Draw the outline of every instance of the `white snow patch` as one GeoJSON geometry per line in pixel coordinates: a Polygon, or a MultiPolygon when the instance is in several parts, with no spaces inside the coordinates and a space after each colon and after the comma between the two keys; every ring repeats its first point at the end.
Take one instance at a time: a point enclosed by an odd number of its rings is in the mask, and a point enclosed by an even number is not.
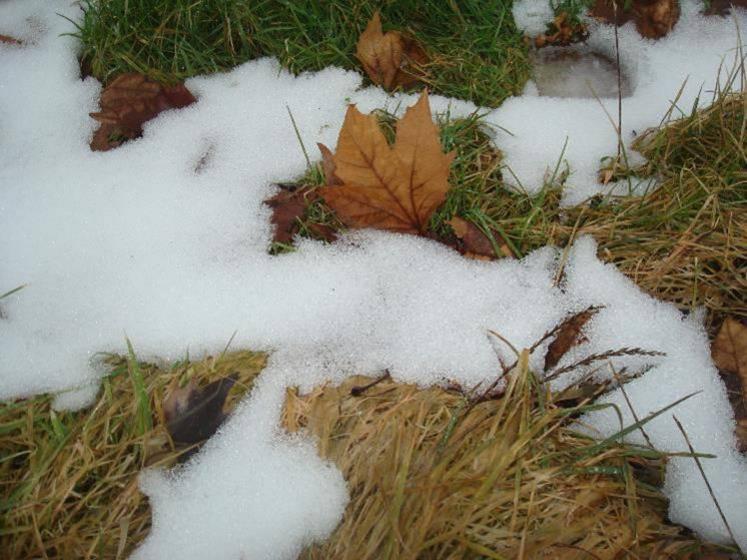
{"type": "MultiPolygon", "coordinates": [[[[571,172],[564,191],[563,204],[575,205],[598,193],[612,192],[627,194],[629,187],[627,183],[603,186],[596,181],[601,159],[617,152],[617,134],[609,118],[617,120],[618,109],[616,96],[599,99],[583,98],[564,98],[523,96],[510,99],[487,116],[487,120],[496,125],[495,142],[504,153],[511,173],[506,174],[514,186],[530,193],[538,192],[560,162],[567,162],[571,172]]],[[[622,137],[628,149],[636,134],[658,124],[685,82],[674,115],[690,111],[700,94],[700,105],[707,105],[718,78],[722,80],[733,65],[740,42],[738,29],[747,29],[747,10],[735,8],[733,17],[726,18],[701,16],[702,3],[694,0],[681,1],[682,14],[672,32],[658,41],[642,39],[631,22],[619,29],[621,69],[628,78],[632,94],[622,100],[622,137]],[[718,69],[722,61],[724,65],[719,75],[718,69]]],[[[614,27],[588,19],[590,33],[588,49],[615,61],[614,27]]],[[[588,66],[577,68],[566,89],[585,89],[588,81],[597,79],[588,66]]],[[[546,3],[529,0],[514,5],[516,24],[524,28],[527,10],[537,10],[546,3]]],[[[638,192],[647,190],[648,185],[642,185],[638,192]]]]}
{"type": "Polygon", "coordinates": [[[545,33],[547,26],[554,20],[554,11],[550,0],[515,0],[512,7],[512,12],[517,28],[522,31],[528,36],[533,37],[545,33]]]}
{"type": "MultiPolygon", "coordinates": [[[[709,357],[707,339],[699,322],[684,319],[676,309],[643,295],[615,269],[597,261],[592,240],[580,239],[570,254],[564,286],[554,287],[558,253],[549,247],[518,261],[475,262],[427,239],[371,231],[353,232],[331,246],[302,239],[295,253],[274,258],[265,253],[271,236],[268,209],[261,202],[273,193],[272,182],[300,176],[306,165],[285,107],[291,110],[307,148],[319,141],[334,146],[349,98],[365,111],[381,106],[403,110],[415,96],[388,97],[376,87],[360,90],[361,76],[336,68],[293,78],[269,58],[248,63],[229,73],[187,81],[199,101],[191,107],[163,114],[146,125],[143,138],[103,154],[88,149],[100,85],[94,80],[79,81],[75,39],[59,35],[73,28],[55,13],[79,17],[67,3],[35,0],[0,3],[0,32],[31,40],[27,47],[0,44],[0,294],[24,283],[27,287],[1,302],[6,319],[0,319],[0,399],[73,389],[57,398],[59,407],[78,407],[91,397],[100,374],[95,352],[125,350],[125,331],[142,358],[177,359],[188,348],[192,356],[220,352],[235,330],[234,346],[275,352],[251,395],[190,465],[172,473],[150,472],[142,480],[154,509],[154,529],[136,558],[292,558],[307,543],[327,537],[339,519],[347,499],[344,482],[335,468],[318,459],[310,441],[280,433],[278,421],[285,386],[298,385],[303,389],[355,373],[390,370],[396,378],[430,385],[447,377],[470,385],[495,375],[499,357],[511,361],[513,353],[486,333],[493,328],[518,347],[527,347],[568,314],[592,304],[606,306],[590,324],[588,342],[572,352],[565,361],[628,345],[664,351],[664,357],[613,359],[616,368],[654,367],[627,387],[640,417],[696,389],[702,392],[672,411],[681,418],[698,451],[719,455],[705,461],[711,481],[742,546],[747,546],[747,467],[734,446],[728,402],[709,357]]],[[[497,136],[515,170],[531,175],[572,130],[568,154],[576,171],[615,149],[598,124],[604,121],[590,101],[524,97],[511,100],[489,118],[520,133],[514,142],[497,136]]],[[[650,45],[625,35],[633,53],[627,57],[637,88],[626,114],[645,124],[664,109],[643,107],[640,91],[650,91],[655,106],[663,97],[659,76],[673,96],[685,74],[685,57],[698,77],[710,75],[732,40],[730,22],[715,19],[708,44],[677,53],[689,35],[650,45]]],[[[669,467],[665,489],[672,501],[671,515],[711,539],[726,536],[692,461],[677,459],[669,467]]],[[[685,449],[668,413],[646,427],[654,443],[664,449],[685,449]]],[[[476,109],[471,104],[433,96],[433,108],[463,116],[476,109]]],[[[588,419],[603,436],[619,430],[616,416],[600,413],[588,419]]],[[[618,394],[606,398],[631,419],[618,394]]],[[[591,38],[602,45],[610,33],[598,28],[591,38]]],[[[682,30],[699,16],[687,12],[682,30]]],[[[532,360],[539,369],[541,350],[532,360]]]]}

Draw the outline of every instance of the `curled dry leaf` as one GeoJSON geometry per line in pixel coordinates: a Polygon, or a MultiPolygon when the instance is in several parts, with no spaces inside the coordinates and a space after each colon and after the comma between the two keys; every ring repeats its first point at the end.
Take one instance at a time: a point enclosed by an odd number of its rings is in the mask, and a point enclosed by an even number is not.
{"type": "Polygon", "coordinates": [[[394,145],[390,147],[374,115],[364,115],[353,106],[349,107],[339,136],[337,150],[333,157],[334,167],[333,175],[343,184],[320,188],[319,193],[347,226],[357,228],[371,227],[412,234],[425,234],[430,216],[444,201],[449,188],[448,177],[454,153],[443,154],[437,127],[432,121],[427,92],[424,92],[416,104],[408,109],[397,125],[394,145]]]}
{"type": "Polygon", "coordinates": [[[361,35],[357,44],[356,56],[362,64],[368,76],[375,84],[383,86],[386,90],[391,90],[399,86],[410,87],[418,82],[418,67],[428,62],[428,57],[423,49],[416,40],[396,31],[390,31],[383,33],[379,11],[376,12],[361,35]]]}
{"type": "Polygon", "coordinates": [[[736,435],[741,451],[747,451],[747,326],[732,318],[726,318],[711,346],[712,359],[721,372],[722,378],[726,384],[730,402],[734,411],[737,423],[736,428],[736,435]]]}
{"type": "Polygon", "coordinates": [[[510,248],[505,242],[498,231],[491,229],[491,233],[500,250],[498,255],[495,251],[493,244],[486,234],[478,227],[473,223],[459,217],[455,217],[447,222],[451,226],[460,242],[457,247],[465,256],[478,259],[494,259],[504,257],[510,257],[514,256],[510,248]]]}
{"type": "Polygon", "coordinates": [[[210,383],[199,389],[193,378],[184,388],[173,387],[163,404],[163,408],[166,421],[166,427],[174,443],[181,445],[190,445],[199,443],[211,437],[225,419],[226,415],[223,409],[228,394],[237,379],[236,374],[210,383]]]}
{"type": "Polygon", "coordinates": [[[101,111],[90,115],[100,123],[91,143],[91,150],[104,151],[117,147],[125,141],[139,137],[142,133],[143,124],[164,110],[184,107],[196,101],[194,97],[184,85],[165,86],[140,74],[128,73],[117,77],[103,90],[100,101],[101,111]]]}
{"type": "Polygon", "coordinates": [[[563,356],[572,348],[583,341],[582,329],[594,315],[598,312],[598,308],[591,307],[566,319],[557,327],[555,337],[549,346],[545,358],[544,368],[546,372],[555,367],[563,356]]]}

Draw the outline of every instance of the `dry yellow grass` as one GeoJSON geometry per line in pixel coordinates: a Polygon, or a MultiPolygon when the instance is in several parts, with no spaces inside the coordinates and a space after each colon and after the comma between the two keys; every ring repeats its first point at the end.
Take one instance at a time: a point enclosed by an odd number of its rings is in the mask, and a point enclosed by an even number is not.
{"type": "Polygon", "coordinates": [[[139,429],[138,417],[141,404],[133,377],[133,363],[118,358],[112,361],[113,374],[104,380],[103,389],[90,409],[73,413],[52,413],[50,396],[0,405],[0,558],[11,560],[42,558],[65,560],[80,559],[124,559],[147,534],[150,527],[150,511],[147,500],[137,487],[137,476],[144,466],[174,464],[180,453],[169,441],[161,408],[166,387],[175,378],[185,379],[193,376],[204,383],[238,372],[239,378],[229,398],[233,403],[247,389],[264,365],[264,355],[240,352],[192,363],[181,363],[165,371],[144,363],[137,366],[149,398],[145,409],[156,427],[146,430],[139,429]]]}
{"type": "Polygon", "coordinates": [[[305,396],[289,391],[282,423],[291,431],[305,429],[317,438],[321,455],[333,461],[346,477],[351,498],[342,522],[327,543],[310,548],[301,556],[306,560],[442,559],[483,558],[508,559],[559,558],[701,558],[710,548],[665,520],[666,501],[652,485],[660,476],[666,459],[654,452],[617,443],[602,445],[573,431],[570,423],[589,404],[583,401],[567,408],[531,375],[524,359],[513,372],[504,397],[469,408],[463,395],[438,388],[424,389],[387,380],[372,387],[361,396],[352,396],[351,387],[371,381],[361,377],[348,380],[338,387],[322,387],[305,396]]]}

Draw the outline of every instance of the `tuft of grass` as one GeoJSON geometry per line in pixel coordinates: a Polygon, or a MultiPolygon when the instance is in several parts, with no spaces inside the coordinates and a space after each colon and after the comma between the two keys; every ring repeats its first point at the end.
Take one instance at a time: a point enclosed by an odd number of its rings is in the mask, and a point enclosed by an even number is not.
{"type": "Polygon", "coordinates": [[[529,76],[530,65],[521,34],[514,25],[510,2],[503,0],[466,0],[458,3],[439,0],[327,0],[319,2],[299,2],[291,0],[200,0],[84,0],[84,16],[76,34],[83,43],[82,64],[91,74],[104,82],[123,72],[141,72],[165,83],[228,69],[261,56],[276,56],[282,65],[294,73],[320,70],[328,66],[362,70],[355,56],[357,39],[376,9],[380,10],[385,28],[406,31],[422,42],[432,60],[425,67],[425,82],[433,92],[470,100],[481,106],[497,106],[507,97],[520,92],[529,76]]]}
{"type": "Polygon", "coordinates": [[[101,559],[124,559],[147,534],[150,527],[150,510],[147,500],[138,489],[137,476],[147,466],[174,464],[184,451],[175,449],[167,434],[161,406],[166,388],[172,380],[196,377],[203,384],[236,372],[239,378],[229,397],[228,407],[234,405],[264,366],[265,355],[248,352],[238,352],[196,362],[186,360],[166,369],[138,362],[130,344],[125,357],[112,356],[107,359],[112,373],[104,378],[101,392],[90,409],[77,412],[54,412],[50,395],[0,405],[0,558],[101,559]]]}
{"type": "MultiPolygon", "coordinates": [[[[305,396],[289,389],[282,421],[289,431],[305,430],[317,438],[320,454],[338,465],[347,481],[352,496],[341,523],[328,541],[305,550],[301,559],[454,558],[696,558],[717,548],[697,540],[684,530],[666,522],[666,501],[655,487],[662,479],[666,456],[654,450],[620,443],[618,435],[598,443],[572,429],[573,418],[594,407],[587,398],[568,405],[563,394],[553,394],[528,370],[525,351],[510,374],[503,397],[472,405],[465,394],[436,387],[426,389],[382,379],[362,393],[358,388],[368,385],[368,377],[352,378],[337,387],[320,387],[305,396]]],[[[648,418],[625,430],[639,430],[648,418]]]]}

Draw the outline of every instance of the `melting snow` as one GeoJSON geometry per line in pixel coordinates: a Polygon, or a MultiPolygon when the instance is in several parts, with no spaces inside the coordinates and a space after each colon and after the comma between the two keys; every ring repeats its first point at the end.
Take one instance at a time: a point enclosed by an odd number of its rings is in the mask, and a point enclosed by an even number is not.
{"type": "MultiPolygon", "coordinates": [[[[28,47],[0,44],[0,290],[0,294],[23,283],[29,286],[0,303],[7,318],[0,321],[0,399],[67,390],[56,404],[76,408],[91,399],[101,373],[95,352],[124,350],[125,331],[142,357],[178,358],[188,347],[192,356],[221,351],[235,330],[234,346],[275,352],[252,393],[199,455],[183,471],[146,473],[142,484],[153,505],[154,529],[135,558],[292,558],[309,541],[326,538],[339,520],[348,497],[339,471],[317,458],[311,442],[281,433],[277,423],[286,386],[308,388],[325,380],[388,368],[396,378],[427,384],[447,377],[470,384],[496,374],[497,354],[510,360],[510,350],[487,337],[487,329],[496,330],[518,347],[528,346],[567,314],[593,304],[606,306],[590,323],[588,342],[565,359],[629,345],[665,352],[660,358],[630,357],[614,361],[617,368],[655,366],[626,389],[641,417],[697,389],[702,392],[675,409],[698,451],[719,455],[704,464],[717,496],[743,547],[747,547],[747,463],[735,450],[728,401],[709,356],[707,338],[699,322],[643,294],[611,266],[596,260],[593,240],[580,239],[570,253],[565,283],[555,286],[558,251],[547,247],[519,261],[473,262],[427,239],[371,231],[353,232],[331,246],[303,239],[294,254],[272,257],[265,253],[270,240],[269,211],[261,202],[273,193],[272,182],[301,175],[305,163],[286,109],[291,109],[304,142],[334,144],[349,99],[363,110],[411,105],[415,96],[389,97],[377,88],[360,89],[361,75],[333,68],[312,75],[290,76],[268,58],[247,63],[229,73],[187,81],[199,103],[148,122],[143,138],[106,153],[92,153],[88,147],[100,86],[94,79],[79,80],[76,40],[60,34],[72,28],[58,13],[76,19],[80,12],[63,1],[14,0],[0,4],[0,32],[28,40],[28,47]]],[[[597,100],[524,96],[510,100],[487,117],[515,134],[496,133],[496,140],[525,189],[539,189],[546,166],[554,166],[566,137],[572,174],[565,201],[573,204],[599,189],[593,179],[599,157],[615,152],[615,135],[597,100]]],[[[641,41],[629,26],[621,30],[623,62],[634,90],[624,106],[624,134],[656,124],[687,76],[681,104],[689,109],[700,86],[711,87],[719,61],[737,44],[733,20],[702,20],[688,3],[674,33],[659,43],[641,41]]],[[[671,500],[671,517],[709,538],[725,540],[725,531],[692,460],[674,459],[668,469],[665,489],[671,500]]],[[[685,445],[668,413],[651,423],[647,431],[660,449],[681,451],[685,445]]],[[[465,116],[476,108],[468,103],[433,96],[434,109],[465,116]]],[[[593,50],[610,55],[611,29],[593,27],[590,43],[593,50]]],[[[604,436],[619,430],[616,417],[600,413],[587,419],[604,436]]],[[[607,396],[632,421],[620,394],[607,396]]],[[[614,113],[614,101],[601,100],[614,113]]]]}

